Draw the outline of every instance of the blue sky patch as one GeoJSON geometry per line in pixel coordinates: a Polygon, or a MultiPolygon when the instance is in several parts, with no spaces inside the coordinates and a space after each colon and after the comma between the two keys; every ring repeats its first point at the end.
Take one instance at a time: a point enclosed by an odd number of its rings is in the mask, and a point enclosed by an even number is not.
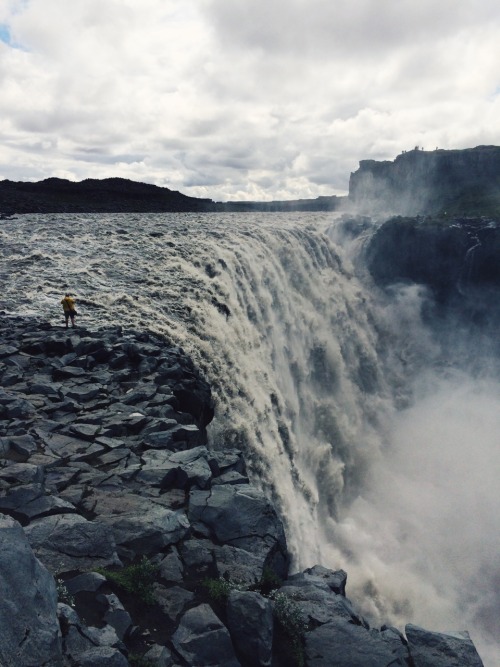
{"type": "Polygon", "coordinates": [[[4,24],[0,24],[0,41],[2,41],[7,44],[11,44],[11,38],[9,28],[4,24]]]}

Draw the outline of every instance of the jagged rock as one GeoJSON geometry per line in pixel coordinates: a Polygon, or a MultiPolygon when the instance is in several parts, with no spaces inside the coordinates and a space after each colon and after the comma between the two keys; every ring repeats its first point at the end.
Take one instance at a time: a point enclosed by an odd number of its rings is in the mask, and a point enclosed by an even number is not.
{"type": "Polygon", "coordinates": [[[324,624],[330,621],[342,619],[346,622],[353,623],[368,629],[368,623],[354,608],[350,601],[342,595],[335,594],[323,579],[302,573],[288,579],[279,591],[288,595],[300,604],[302,615],[307,621],[317,625],[324,624]]]}
{"type": "Polygon", "coordinates": [[[129,663],[125,656],[118,650],[111,647],[97,647],[90,649],[79,655],[78,662],[79,667],[128,667],[129,663]]]}
{"type": "Polygon", "coordinates": [[[411,624],[407,624],[405,630],[411,656],[415,667],[483,667],[483,664],[467,631],[447,634],[428,631],[418,626],[411,624]]]}
{"type": "Polygon", "coordinates": [[[212,551],[216,570],[218,576],[233,581],[240,583],[246,586],[252,586],[260,582],[263,577],[265,566],[265,559],[262,553],[255,554],[245,550],[225,544],[221,546],[214,546],[212,551]]]}
{"type": "Polygon", "coordinates": [[[182,450],[190,447],[194,447],[198,445],[203,445],[205,440],[205,434],[195,425],[185,425],[175,422],[169,430],[151,433],[145,436],[144,441],[146,445],[152,448],[163,449],[168,449],[174,451],[182,450]]]}
{"type": "Polygon", "coordinates": [[[208,576],[209,571],[213,568],[214,558],[213,554],[214,546],[210,540],[198,539],[191,539],[183,541],[179,548],[180,554],[185,568],[193,575],[199,577],[208,576]]]}
{"type": "Polygon", "coordinates": [[[166,647],[155,644],[146,652],[144,656],[145,660],[149,660],[155,667],[172,667],[174,663],[173,662],[171,653],[166,647]]]}
{"type": "Polygon", "coordinates": [[[64,387],[60,390],[64,397],[76,400],[79,403],[83,403],[91,400],[97,396],[101,390],[101,386],[96,384],[87,384],[82,386],[77,386],[70,388],[66,388],[64,387]]]}
{"type": "Polygon", "coordinates": [[[232,470],[215,477],[212,481],[212,485],[227,484],[237,485],[238,484],[249,484],[250,482],[249,478],[245,475],[241,475],[238,471],[232,470]]]}
{"type": "Polygon", "coordinates": [[[270,600],[255,592],[243,591],[232,591],[229,596],[227,604],[227,610],[228,626],[233,644],[237,654],[248,667],[267,667],[271,665],[271,661],[273,634],[273,612],[270,600]]]}
{"type": "Polygon", "coordinates": [[[177,550],[175,546],[172,546],[167,554],[159,563],[159,571],[161,578],[168,582],[181,582],[183,579],[183,566],[177,550]]]}
{"type": "Polygon", "coordinates": [[[116,493],[94,490],[90,496],[85,499],[84,506],[98,516],[100,524],[107,526],[113,533],[117,544],[131,554],[153,554],[168,546],[177,542],[186,535],[190,527],[186,516],[183,512],[170,510],[162,506],[153,500],[146,499],[132,493],[120,492],[116,493]]]}
{"type": "Polygon", "coordinates": [[[154,597],[156,602],[161,608],[165,615],[174,623],[186,607],[195,597],[193,593],[179,586],[173,586],[168,588],[155,582],[154,587],[154,597]]]}
{"type": "Polygon", "coordinates": [[[69,502],[59,497],[51,495],[47,495],[39,484],[20,486],[14,487],[10,490],[2,497],[0,495],[0,511],[13,516],[24,525],[30,521],[38,517],[76,512],[75,507],[69,502]]]}
{"type": "Polygon", "coordinates": [[[89,592],[95,592],[106,582],[106,578],[101,574],[97,572],[87,572],[65,581],[66,588],[71,595],[74,595],[82,591],[89,592]]]}
{"type": "MultiPolygon", "coordinates": [[[[406,664],[408,661],[408,653],[409,655],[408,643],[405,637],[397,628],[385,625],[380,628],[379,636],[387,643],[388,643],[393,654],[396,658],[403,661],[401,664],[406,664]]],[[[371,630],[372,633],[376,633],[379,631],[371,630]]]]}
{"type": "Polygon", "coordinates": [[[29,484],[40,485],[44,482],[44,470],[42,466],[30,464],[31,463],[12,463],[3,468],[0,468],[0,479],[12,485],[20,484],[23,485],[29,484]]]}
{"type": "Polygon", "coordinates": [[[275,571],[278,576],[285,577],[288,569],[288,560],[283,526],[273,506],[261,491],[249,485],[218,485],[207,491],[193,489],[190,494],[188,516],[194,528],[204,534],[213,535],[217,542],[231,545],[262,556],[262,566],[266,565],[275,571]]]}
{"type": "Polygon", "coordinates": [[[182,452],[172,453],[161,450],[152,450],[145,452],[142,456],[144,463],[140,472],[137,476],[138,480],[156,484],[166,489],[176,488],[183,489],[195,485],[199,488],[203,489],[208,487],[212,476],[212,471],[209,463],[210,457],[207,448],[199,446],[182,452]]]}
{"type": "Polygon", "coordinates": [[[36,440],[30,435],[26,434],[24,435],[4,437],[0,438],[0,453],[3,449],[6,452],[15,452],[20,459],[27,461],[32,454],[37,450],[36,440]]]}
{"type": "Polygon", "coordinates": [[[84,570],[88,568],[103,567],[115,564],[121,564],[116,551],[116,546],[113,534],[105,524],[94,521],[88,521],[82,516],[75,514],[64,514],[37,519],[24,529],[34,551],[52,573],[74,570],[84,570]]]}
{"type": "Polygon", "coordinates": [[[19,523],[10,518],[0,514],[0,638],[0,664],[5,666],[46,664],[55,667],[63,666],[60,629],[57,620],[57,593],[54,579],[35,557],[31,548],[19,523]]]}
{"type": "Polygon", "coordinates": [[[114,594],[108,595],[99,595],[99,601],[104,601],[107,606],[107,610],[103,617],[104,621],[114,628],[118,637],[123,639],[132,626],[132,619],[129,613],[125,609],[118,597],[114,594]]]}
{"type": "Polygon", "coordinates": [[[330,589],[335,593],[345,596],[345,592],[347,579],[347,573],[343,570],[333,571],[320,565],[315,565],[314,567],[304,570],[304,575],[308,575],[318,577],[326,582],[330,589]]]}
{"type": "Polygon", "coordinates": [[[333,667],[352,667],[356,665],[364,667],[408,667],[408,661],[392,653],[391,647],[379,634],[373,633],[362,626],[353,624],[343,620],[332,620],[305,634],[305,647],[306,663],[308,667],[333,667]]]}
{"type": "Polygon", "coordinates": [[[87,627],[82,621],[74,609],[66,604],[58,603],[58,616],[63,634],[63,648],[64,656],[70,659],[72,665],[74,661],[80,666],[80,657],[85,653],[99,647],[104,648],[121,649],[125,648],[112,625],[105,625],[101,628],[91,626],[87,627]]]}
{"type": "Polygon", "coordinates": [[[207,604],[202,604],[186,612],[181,619],[179,626],[171,639],[176,650],[191,667],[200,667],[208,665],[216,665],[220,667],[240,667],[240,663],[236,658],[229,633],[226,628],[207,604]]]}

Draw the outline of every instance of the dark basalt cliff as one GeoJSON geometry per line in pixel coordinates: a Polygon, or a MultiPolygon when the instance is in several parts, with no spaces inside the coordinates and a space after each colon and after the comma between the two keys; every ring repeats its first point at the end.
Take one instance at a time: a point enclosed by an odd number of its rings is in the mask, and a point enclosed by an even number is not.
{"type": "Polygon", "coordinates": [[[362,160],[357,171],[351,174],[349,188],[349,204],[359,212],[405,215],[447,214],[452,215],[483,215],[496,216],[500,214],[500,146],[480,146],[472,149],[426,151],[418,149],[402,153],[393,161],[362,160]]]}
{"type": "Polygon", "coordinates": [[[1,316],[0,321],[0,661],[1,667],[122,667],[144,665],[167,667],[214,665],[221,667],[349,667],[429,665],[452,667],[483,667],[468,633],[440,634],[407,624],[404,635],[393,627],[372,628],[346,596],[346,573],[317,565],[289,577],[289,558],[283,526],[272,503],[249,481],[241,451],[208,447],[206,427],[213,417],[211,390],[182,350],[150,332],[123,331],[121,327],[93,331],[78,327],[69,330],[43,322],[1,316]]]}
{"type": "Polygon", "coordinates": [[[471,218],[443,222],[437,219],[422,220],[417,218],[399,218],[389,219],[377,230],[367,247],[366,254],[368,268],[378,284],[385,286],[400,282],[414,282],[428,286],[439,300],[443,302],[476,290],[483,292],[494,289],[500,290],[500,224],[483,219],[471,218]]]}
{"type": "Polygon", "coordinates": [[[187,196],[175,191],[149,184],[136,182],[121,178],[95,179],[87,179],[79,183],[57,178],[49,178],[42,181],[33,183],[25,182],[14,182],[6,180],[0,182],[0,212],[5,215],[17,213],[68,213],[159,212],[185,212],[210,210],[214,203],[208,199],[199,199],[187,196]]]}
{"type": "Polygon", "coordinates": [[[257,202],[238,201],[223,203],[187,196],[179,192],[155,185],[137,182],[121,178],[87,179],[81,182],[74,182],[57,178],[49,178],[39,182],[15,182],[7,180],[0,181],[0,219],[17,213],[121,213],[202,212],[248,212],[259,211],[264,212],[321,211],[336,210],[343,199],[335,196],[285,201],[257,202]]]}

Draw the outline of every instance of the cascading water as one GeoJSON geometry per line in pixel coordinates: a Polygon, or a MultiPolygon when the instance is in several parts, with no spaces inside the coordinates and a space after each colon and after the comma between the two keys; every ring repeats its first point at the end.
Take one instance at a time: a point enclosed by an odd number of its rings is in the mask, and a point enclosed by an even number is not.
{"type": "Polygon", "coordinates": [[[452,364],[419,316],[425,293],[416,285],[396,290],[391,298],[381,294],[351,261],[354,244],[343,244],[332,215],[304,214],[160,214],[142,215],[23,216],[1,224],[3,289],[0,306],[6,313],[36,314],[61,322],[60,300],[67,288],[76,294],[81,325],[94,327],[114,323],[161,332],[191,355],[211,383],[216,403],[216,417],[210,428],[211,447],[239,447],[244,453],[252,478],[276,501],[286,526],[295,569],[321,564],[335,568],[343,567],[349,573],[349,593],[375,622],[415,622],[433,629],[477,629],[473,639],[490,651],[499,601],[494,595],[494,580],[500,575],[490,559],[498,545],[498,506],[489,473],[499,461],[497,435],[500,421],[494,406],[500,395],[499,381],[485,373],[472,379],[463,367],[452,364]],[[489,468],[475,466],[470,455],[474,428],[476,432],[475,451],[488,458],[489,468]],[[479,525],[465,509],[482,513],[479,525]]]}

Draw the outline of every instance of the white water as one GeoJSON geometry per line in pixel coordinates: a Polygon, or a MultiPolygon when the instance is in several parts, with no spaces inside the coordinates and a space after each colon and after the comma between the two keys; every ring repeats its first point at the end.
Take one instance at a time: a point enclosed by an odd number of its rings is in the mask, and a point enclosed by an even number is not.
{"type": "Polygon", "coordinates": [[[152,328],[184,347],[211,382],[216,402],[216,417],[209,431],[212,447],[239,446],[244,452],[253,480],[275,499],[284,520],[296,570],[319,563],[348,571],[348,594],[375,624],[413,622],[433,630],[468,629],[488,667],[498,665],[500,563],[500,503],[495,483],[500,469],[500,385],[486,356],[469,371],[470,346],[461,355],[437,342],[420,321],[420,306],[425,296],[418,287],[402,289],[385,299],[352,264],[330,214],[170,214],[166,215],[110,215],[24,216],[0,223],[1,273],[4,283],[0,306],[6,313],[37,314],[61,324],[60,298],[67,289],[76,294],[81,325],[94,326],[112,323],[152,328]]]}

